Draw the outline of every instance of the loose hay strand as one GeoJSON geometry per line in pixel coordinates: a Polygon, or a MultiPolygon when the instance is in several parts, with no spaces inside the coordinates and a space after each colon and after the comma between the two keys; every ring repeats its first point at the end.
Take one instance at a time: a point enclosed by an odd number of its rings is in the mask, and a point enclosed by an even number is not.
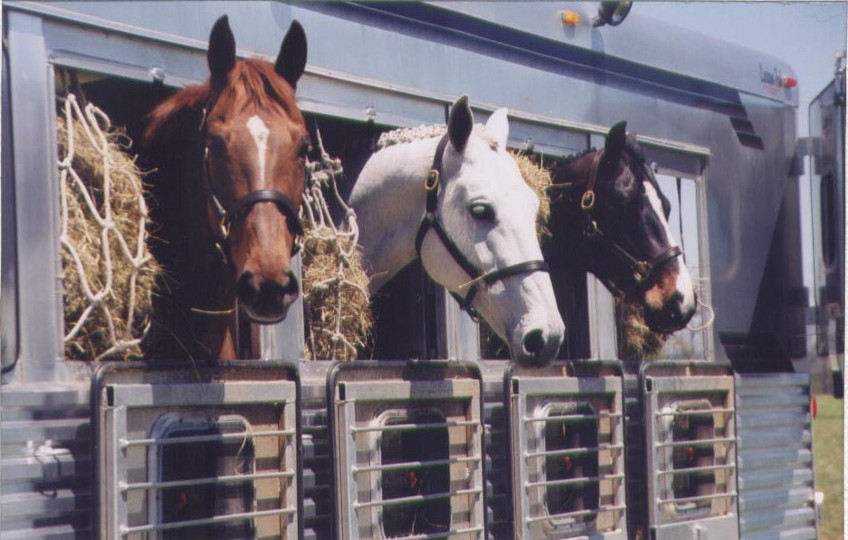
{"type": "Polygon", "coordinates": [[[340,161],[332,158],[326,153],[318,132],[317,140],[321,158],[308,164],[309,173],[304,198],[303,211],[305,230],[303,245],[303,276],[304,306],[307,334],[305,351],[307,359],[353,360],[366,345],[372,331],[373,322],[368,289],[368,278],[362,267],[361,251],[358,242],[359,231],[354,211],[345,203],[338,191],[336,180],[344,174],[340,161]],[[335,226],[325,194],[325,190],[345,213],[341,226],[335,226]]]}
{"type": "Polygon", "coordinates": [[[519,152],[511,152],[513,158],[518,166],[521,176],[537,196],[539,201],[539,210],[537,216],[537,235],[540,240],[545,236],[550,234],[547,227],[550,216],[550,200],[546,189],[552,185],[552,180],[550,171],[539,165],[529,157],[519,152]]]}
{"type": "Polygon", "coordinates": [[[63,115],[57,117],[57,135],[59,146],[60,214],[60,244],[62,249],[65,319],[65,353],[69,358],[85,360],[127,359],[141,356],[139,344],[149,328],[152,290],[158,267],[148,251],[146,242],[148,214],[142,186],[142,176],[133,159],[121,151],[117,132],[104,112],[91,104],[81,109],[74,94],[69,94],[64,101],[63,115]]]}

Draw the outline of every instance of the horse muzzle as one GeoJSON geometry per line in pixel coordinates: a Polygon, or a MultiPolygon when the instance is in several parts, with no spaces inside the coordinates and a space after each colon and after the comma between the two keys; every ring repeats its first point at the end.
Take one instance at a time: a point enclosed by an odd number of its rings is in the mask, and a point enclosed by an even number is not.
{"type": "Polygon", "coordinates": [[[545,367],[555,359],[564,340],[564,325],[561,324],[550,328],[532,327],[512,338],[510,347],[512,359],[523,367],[545,367]]]}
{"type": "Polygon", "coordinates": [[[697,301],[691,302],[685,301],[684,296],[676,291],[663,305],[659,310],[646,307],[644,314],[645,322],[651,331],[667,334],[670,334],[687,326],[687,325],[694,315],[697,301]]]}
{"type": "Polygon", "coordinates": [[[290,307],[296,300],[299,294],[299,283],[294,273],[290,271],[285,274],[279,279],[267,279],[256,273],[244,270],[237,280],[237,293],[242,314],[252,322],[260,324],[271,324],[279,322],[285,318],[290,307]]]}

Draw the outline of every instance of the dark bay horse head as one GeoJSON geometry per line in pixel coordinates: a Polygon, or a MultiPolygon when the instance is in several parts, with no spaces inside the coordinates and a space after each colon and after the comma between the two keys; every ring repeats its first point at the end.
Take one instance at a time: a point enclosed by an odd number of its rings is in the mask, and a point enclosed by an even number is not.
{"type": "MultiPolygon", "coordinates": [[[[303,117],[295,102],[295,87],[306,65],[306,38],[302,26],[295,21],[284,38],[275,64],[255,59],[237,61],[235,40],[225,15],[215,24],[211,32],[207,57],[211,77],[204,84],[190,86],[176,93],[153,111],[145,136],[148,145],[156,146],[156,138],[172,141],[158,146],[171,146],[166,150],[188,165],[175,164],[170,180],[192,186],[194,200],[182,211],[191,214],[191,204],[203,214],[196,226],[195,242],[216,246],[231,275],[230,296],[235,291],[243,314],[253,322],[272,323],[283,319],[298,294],[298,284],[290,264],[303,228],[298,217],[304,186],[304,160],[310,144],[303,117]]],[[[211,298],[221,293],[220,288],[204,292],[211,298]]]]}
{"type": "Polygon", "coordinates": [[[609,130],[604,148],[583,153],[553,169],[552,203],[550,228],[552,236],[548,243],[548,250],[555,258],[575,257],[613,293],[643,306],[646,323],[652,331],[669,333],[683,328],[693,316],[696,308],[696,295],[691,277],[683,259],[683,254],[668,225],[670,203],[660,190],[653,172],[635,141],[625,135],[626,122],[620,122],[609,130]]]}

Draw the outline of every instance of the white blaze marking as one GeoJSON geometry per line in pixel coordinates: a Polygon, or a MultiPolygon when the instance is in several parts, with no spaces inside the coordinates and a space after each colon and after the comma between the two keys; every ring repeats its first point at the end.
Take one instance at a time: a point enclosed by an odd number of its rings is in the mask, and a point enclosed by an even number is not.
{"type": "Polygon", "coordinates": [[[270,130],[262,119],[255,115],[247,121],[246,126],[253,137],[257,147],[259,166],[259,177],[264,183],[265,177],[265,163],[270,130]]]}
{"type": "MultiPolygon", "coordinates": [[[[679,270],[676,282],[676,290],[682,294],[683,298],[683,309],[694,306],[695,301],[694,294],[694,289],[691,277],[684,261],[684,255],[680,255],[680,259],[679,270]]],[[[678,245],[671,231],[665,216],[660,198],[653,185],[646,181],[644,184],[646,194],[650,202],[653,209],[663,225],[669,246],[676,246],[678,245]]]]}

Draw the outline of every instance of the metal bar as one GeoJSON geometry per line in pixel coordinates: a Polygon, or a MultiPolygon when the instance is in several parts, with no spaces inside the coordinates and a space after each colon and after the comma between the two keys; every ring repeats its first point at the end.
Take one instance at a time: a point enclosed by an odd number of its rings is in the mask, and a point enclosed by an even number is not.
{"type": "Polygon", "coordinates": [[[684,410],[668,411],[670,412],[657,411],[654,415],[658,417],[665,416],[702,416],[719,413],[723,413],[731,415],[735,413],[735,410],[731,408],[712,408],[710,409],[684,410]]]}
{"type": "Polygon", "coordinates": [[[457,457],[439,460],[410,462],[397,463],[382,465],[377,465],[361,467],[354,466],[350,469],[354,475],[365,472],[400,470],[415,467],[422,468],[462,463],[481,462],[483,458],[478,454],[465,457],[457,457]]]}
{"type": "Polygon", "coordinates": [[[596,516],[605,512],[612,512],[623,511],[626,509],[625,505],[617,505],[613,506],[603,507],[593,510],[584,510],[572,512],[539,516],[529,517],[525,519],[525,523],[532,523],[551,520],[582,516],[596,516]]]}
{"type": "Polygon", "coordinates": [[[257,473],[242,475],[235,475],[192,479],[176,481],[133,483],[120,482],[119,487],[122,492],[134,490],[154,490],[171,488],[176,487],[184,487],[213,484],[232,484],[252,480],[256,480],[280,478],[291,478],[297,474],[293,471],[286,471],[282,472],[275,472],[257,473]]]}
{"type": "Polygon", "coordinates": [[[471,527],[459,529],[454,529],[437,533],[434,533],[399,537],[392,537],[392,540],[416,540],[433,539],[450,538],[457,535],[464,535],[472,533],[479,533],[483,531],[483,526],[477,526],[475,527],[471,527]]]}
{"type": "Polygon", "coordinates": [[[473,420],[459,420],[455,421],[450,421],[434,423],[406,424],[398,424],[378,426],[359,427],[351,426],[350,431],[354,434],[374,432],[381,432],[404,431],[423,429],[431,429],[451,427],[478,427],[481,425],[479,421],[473,420]]]}
{"type": "Polygon", "coordinates": [[[371,501],[362,503],[357,501],[353,506],[355,510],[365,509],[377,506],[387,507],[394,506],[399,506],[415,502],[420,502],[430,500],[434,500],[449,499],[461,496],[470,495],[482,495],[482,488],[474,488],[444,493],[440,493],[398,498],[394,499],[371,501]]]}
{"type": "Polygon", "coordinates": [[[671,503],[676,504],[680,504],[726,498],[733,498],[737,497],[737,491],[732,491],[727,493],[706,495],[684,498],[660,499],[656,500],[658,504],[666,504],[671,503]]]}
{"type": "Polygon", "coordinates": [[[180,522],[156,524],[131,527],[121,525],[121,536],[125,537],[131,534],[177,529],[202,525],[222,523],[247,519],[283,515],[292,515],[296,513],[296,508],[286,508],[282,509],[278,509],[239,513],[194,520],[180,522]]]}
{"type": "Polygon", "coordinates": [[[661,442],[656,443],[656,447],[675,447],[698,446],[723,443],[735,443],[737,439],[730,437],[725,437],[721,438],[701,439],[685,441],[661,442]]]}
{"type": "Polygon", "coordinates": [[[534,488],[564,486],[578,484],[598,483],[605,480],[619,480],[624,478],[624,474],[618,473],[604,476],[588,477],[583,477],[553,481],[531,482],[525,482],[525,488],[534,488]]]}
{"type": "Polygon", "coordinates": [[[597,413],[599,414],[571,415],[556,415],[545,417],[525,417],[524,420],[525,424],[544,422],[565,422],[575,420],[607,419],[617,419],[622,417],[622,413],[597,413]]]}
{"type": "Polygon", "coordinates": [[[736,464],[728,464],[724,465],[716,465],[696,467],[683,469],[669,470],[661,469],[657,471],[657,475],[665,475],[688,474],[695,472],[700,472],[716,470],[732,470],[736,468],[736,464]]]}
{"type": "Polygon", "coordinates": [[[120,444],[122,448],[127,448],[133,446],[157,446],[186,443],[195,442],[206,442],[232,440],[240,440],[248,438],[268,437],[273,436],[293,437],[295,434],[295,429],[288,429],[284,430],[274,430],[255,432],[231,433],[178,437],[173,437],[165,439],[148,438],[144,439],[121,439],[120,444]]]}
{"type": "Polygon", "coordinates": [[[563,456],[568,455],[590,453],[597,453],[603,451],[609,451],[620,450],[624,448],[624,444],[612,444],[608,445],[600,445],[596,447],[582,447],[551,451],[533,452],[525,452],[525,459],[563,456]]]}

